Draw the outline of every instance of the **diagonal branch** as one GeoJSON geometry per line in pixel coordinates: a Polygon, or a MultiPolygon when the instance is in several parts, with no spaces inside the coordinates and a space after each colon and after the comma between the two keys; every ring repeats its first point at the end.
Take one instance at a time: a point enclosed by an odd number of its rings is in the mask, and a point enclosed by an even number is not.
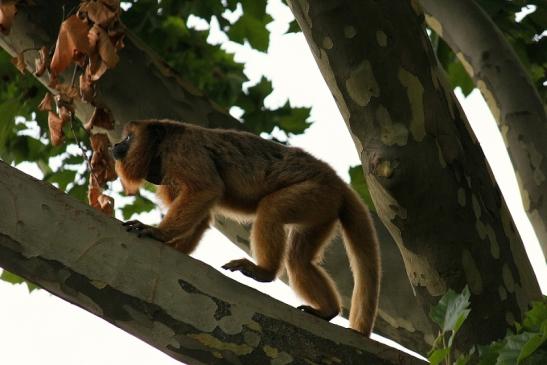
{"type": "Polygon", "coordinates": [[[512,48],[496,25],[474,0],[420,0],[425,12],[428,25],[444,39],[458,57],[486,100],[501,132],[516,174],[524,207],[544,252],[547,259],[547,143],[547,113],[541,98],[529,76],[512,48]]]}
{"type": "Polygon", "coordinates": [[[0,205],[13,213],[0,215],[0,265],[36,283],[56,295],[110,322],[178,360],[193,364],[211,364],[322,363],[363,364],[425,364],[425,362],[366,338],[355,332],[328,323],[304,313],[230,279],[208,266],[163,244],[146,239],[137,239],[123,229],[117,220],[109,218],[54,188],[0,162],[0,205]]]}

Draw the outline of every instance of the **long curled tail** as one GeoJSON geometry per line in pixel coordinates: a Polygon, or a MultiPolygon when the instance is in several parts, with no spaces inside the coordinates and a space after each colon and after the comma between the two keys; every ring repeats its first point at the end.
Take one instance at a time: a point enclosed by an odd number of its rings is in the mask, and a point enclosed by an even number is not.
{"type": "Polygon", "coordinates": [[[367,208],[361,201],[358,195],[348,187],[340,213],[339,219],[343,228],[344,241],[354,279],[354,286],[349,319],[350,327],[369,336],[373,327],[378,305],[381,270],[379,247],[375,230],[367,208]]]}

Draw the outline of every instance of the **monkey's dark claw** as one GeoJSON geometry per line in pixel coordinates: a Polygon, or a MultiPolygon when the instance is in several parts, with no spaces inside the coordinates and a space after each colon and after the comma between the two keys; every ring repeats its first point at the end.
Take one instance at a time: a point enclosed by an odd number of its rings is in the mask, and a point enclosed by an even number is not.
{"type": "Polygon", "coordinates": [[[308,313],[315,316],[325,320],[329,321],[338,315],[338,313],[327,315],[324,314],[318,310],[310,306],[306,305],[302,305],[297,307],[297,309],[301,310],[303,312],[308,313]]]}

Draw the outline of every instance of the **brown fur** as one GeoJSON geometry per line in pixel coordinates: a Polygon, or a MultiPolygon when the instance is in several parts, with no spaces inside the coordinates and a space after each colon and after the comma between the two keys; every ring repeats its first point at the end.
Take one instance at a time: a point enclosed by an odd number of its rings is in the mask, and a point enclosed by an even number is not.
{"type": "Polygon", "coordinates": [[[354,275],[355,284],[351,307],[350,327],[367,335],[371,333],[377,309],[380,277],[379,250],[376,235],[367,210],[358,197],[336,174],[331,167],[300,149],[281,145],[244,132],[224,130],[213,130],[178,122],[149,120],[128,123],[125,133],[131,135],[125,146],[116,145],[114,149],[122,150],[128,146],[125,156],[116,161],[116,170],[128,192],[134,193],[146,178],[159,181],[158,195],[169,209],[158,228],[146,226],[136,221],[127,223],[129,229],[165,242],[185,253],[190,253],[197,245],[213,213],[221,213],[243,219],[254,219],[251,235],[251,248],[257,264],[244,259],[231,261],[224,268],[238,271],[259,281],[272,281],[284,265],[287,269],[291,286],[311,306],[301,306],[302,310],[329,320],[340,312],[340,298],[333,281],[319,265],[324,247],[328,242],[338,220],[342,225],[346,247],[354,275]]]}

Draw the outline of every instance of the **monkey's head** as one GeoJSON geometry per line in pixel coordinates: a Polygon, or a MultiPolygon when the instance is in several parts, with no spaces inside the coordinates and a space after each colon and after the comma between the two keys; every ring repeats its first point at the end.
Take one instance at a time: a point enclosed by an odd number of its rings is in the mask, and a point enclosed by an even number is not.
{"type": "Polygon", "coordinates": [[[118,175],[127,194],[132,195],[136,193],[141,185],[147,180],[155,184],[161,184],[162,177],[161,164],[161,158],[159,147],[165,136],[166,132],[166,126],[162,123],[158,121],[133,121],[126,124],[122,136],[122,140],[114,145],[112,149],[112,155],[116,161],[115,166],[118,175]]]}

